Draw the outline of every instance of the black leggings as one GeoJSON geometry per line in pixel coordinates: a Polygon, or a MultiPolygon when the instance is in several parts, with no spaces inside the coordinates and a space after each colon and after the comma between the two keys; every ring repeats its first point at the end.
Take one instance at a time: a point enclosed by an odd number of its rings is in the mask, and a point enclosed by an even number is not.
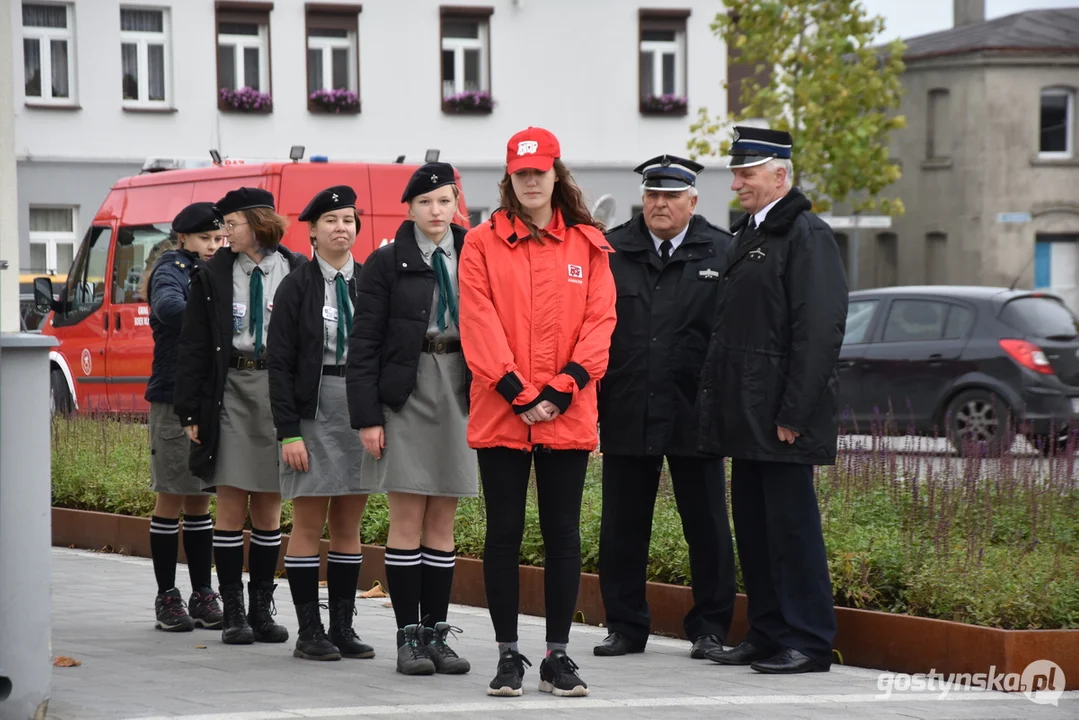
{"type": "Polygon", "coordinates": [[[578,595],[581,567],[580,534],[579,528],[583,489],[589,455],[588,451],[574,450],[552,451],[541,449],[532,452],[503,448],[488,448],[477,451],[486,509],[487,524],[484,557],[484,574],[487,602],[498,642],[515,642],[518,638],[517,629],[519,602],[519,557],[525,522],[525,507],[531,466],[534,457],[537,483],[539,519],[545,550],[545,571],[546,641],[553,643],[567,643],[578,595]]]}

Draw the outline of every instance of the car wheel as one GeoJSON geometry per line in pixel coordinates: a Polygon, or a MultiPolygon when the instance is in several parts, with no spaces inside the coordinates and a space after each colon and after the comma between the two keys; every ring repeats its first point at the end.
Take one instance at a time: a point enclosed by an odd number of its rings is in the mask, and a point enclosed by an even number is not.
{"type": "Polygon", "coordinates": [[[68,384],[65,376],[62,370],[58,368],[52,368],[50,375],[50,389],[51,415],[70,415],[74,410],[74,405],[68,384]]]}
{"type": "Polygon", "coordinates": [[[968,390],[957,395],[948,405],[947,418],[950,440],[959,454],[997,458],[1011,449],[1015,437],[1010,408],[1000,396],[987,390],[968,390]]]}
{"type": "Polygon", "coordinates": [[[1051,435],[1041,435],[1033,434],[1027,435],[1027,439],[1036,449],[1040,454],[1046,457],[1066,455],[1069,451],[1070,432],[1064,431],[1057,434],[1056,439],[1051,435]]]}

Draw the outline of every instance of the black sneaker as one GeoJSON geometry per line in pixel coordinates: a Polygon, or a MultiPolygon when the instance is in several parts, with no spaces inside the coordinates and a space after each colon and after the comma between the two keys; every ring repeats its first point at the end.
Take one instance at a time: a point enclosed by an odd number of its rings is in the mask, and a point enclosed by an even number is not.
{"type": "Polygon", "coordinates": [[[186,609],[180,593],[178,589],[173,588],[156,596],[155,604],[156,619],[155,627],[163,631],[178,632],[191,631],[194,627],[194,622],[186,609]]]}
{"type": "Polygon", "coordinates": [[[522,695],[522,683],[526,664],[529,668],[532,665],[528,659],[517,651],[510,649],[500,654],[496,675],[489,685],[487,691],[488,696],[514,697],[522,695]]]}
{"type": "Polygon", "coordinates": [[[223,621],[223,613],[218,601],[220,596],[209,588],[197,588],[192,593],[188,602],[189,611],[195,626],[208,629],[220,629],[223,621]]]}
{"type": "Polygon", "coordinates": [[[539,690],[563,697],[583,697],[589,694],[588,685],[577,675],[578,665],[562,650],[554,650],[541,662],[539,690]]]}

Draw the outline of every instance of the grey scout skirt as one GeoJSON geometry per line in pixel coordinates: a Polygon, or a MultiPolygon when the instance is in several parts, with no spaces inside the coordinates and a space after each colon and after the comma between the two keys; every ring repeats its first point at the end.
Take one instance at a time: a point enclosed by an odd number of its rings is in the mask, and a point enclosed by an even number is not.
{"type": "MultiPolygon", "coordinates": [[[[375,478],[361,473],[365,452],[357,432],[351,428],[346,394],[345,378],[332,375],[322,376],[316,418],[300,420],[300,433],[308,454],[309,472],[296,471],[281,459],[280,464],[280,485],[283,498],[290,499],[297,497],[359,495],[376,491],[375,478]]],[[[365,459],[373,463],[374,457],[365,459]]]]}
{"type": "Polygon", "coordinates": [[[271,410],[267,370],[242,370],[231,368],[226,375],[220,422],[220,434],[213,480],[207,486],[232,487],[251,492],[280,493],[279,466],[279,446],[271,410]]]}
{"type": "Polygon", "coordinates": [[[190,444],[172,404],[164,403],[151,403],[149,417],[151,490],[154,492],[181,495],[196,495],[211,494],[203,490],[202,481],[190,472],[188,462],[190,444]]]}

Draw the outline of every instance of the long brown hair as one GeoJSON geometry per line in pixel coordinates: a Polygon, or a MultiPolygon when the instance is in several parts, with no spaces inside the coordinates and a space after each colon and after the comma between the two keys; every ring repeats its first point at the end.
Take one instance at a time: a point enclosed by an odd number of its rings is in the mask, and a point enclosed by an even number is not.
{"type": "MultiPolygon", "coordinates": [[[[560,210],[566,222],[593,226],[601,231],[605,230],[604,225],[593,218],[589,209],[583,198],[582,192],[565,165],[560,159],[555,159],[554,168],[557,180],[555,184],[551,199],[552,208],[560,210]]],[[[527,226],[533,239],[542,239],[542,232],[531,221],[526,210],[522,206],[513,189],[511,178],[508,172],[499,183],[500,199],[500,209],[506,210],[511,219],[516,216],[527,226]]]]}
{"type": "Polygon", "coordinates": [[[276,250],[288,226],[288,220],[269,208],[250,208],[241,211],[247,219],[258,246],[265,250],[276,250]]]}

